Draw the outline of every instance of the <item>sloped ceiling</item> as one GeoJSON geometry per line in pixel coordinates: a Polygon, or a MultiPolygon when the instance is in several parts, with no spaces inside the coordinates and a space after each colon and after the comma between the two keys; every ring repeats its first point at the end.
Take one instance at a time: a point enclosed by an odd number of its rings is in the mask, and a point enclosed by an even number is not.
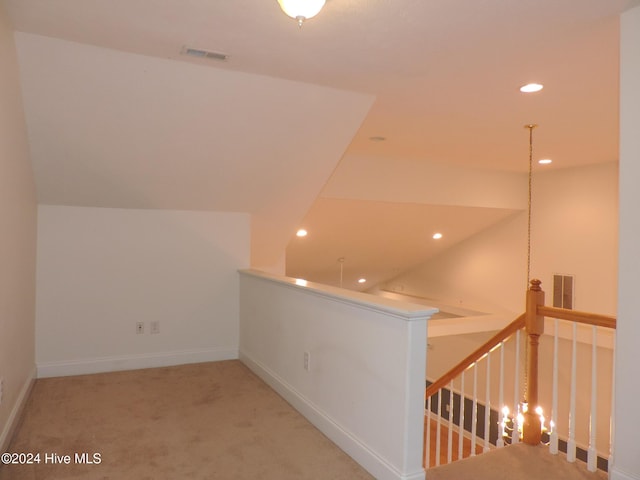
{"type": "MultiPolygon", "coordinates": [[[[349,212],[372,219],[372,225],[383,225],[390,212],[415,225],[449,212],[447,239],[462,239],[522,208],[522,185],[527,153],[526,123],[536,123],[536,158],[553,157],[555,169],[617,160],[618,14],[640,2],[636,0],[486,0],[402,0],[329,0],[321,13],[300,28],[281,12],[275,0],[154,0],[2,0],[15,26],[32,157],[40,202],[71,205],[240,211],[253,215],[253,265],[272,268],[282,262],[282,255],[297,226],[303,224],[324,241],[307,252],[291,243],[286,269],[313,280],[330,266],[315,265],[318,252],[335,266],[335,253],[352,258],[371,232],[351,232],[349,245],[339,246],[338,224],[331,222],[349,212]],[[185,45],[229,54],[227,61],[217,62],[180,55],[185,45]],[[525,96],[517,88],[531,80],[546,84],[542,92],[525,96]],[[490,189],[469,188],[468,171],[473,171],[490,189]],[[496,185],[509,193],[502,198],[491,198],[496,185]],[[464,185],[454,180],[458,174],[467,180],[464,185]]],[[[370,278],[380,278],[412,261],[390,253],[411,249],[389,248],[367,254],[370,278]]],[[[381,245],[394,241],[388,228],[375,230],[381,245]]]]}

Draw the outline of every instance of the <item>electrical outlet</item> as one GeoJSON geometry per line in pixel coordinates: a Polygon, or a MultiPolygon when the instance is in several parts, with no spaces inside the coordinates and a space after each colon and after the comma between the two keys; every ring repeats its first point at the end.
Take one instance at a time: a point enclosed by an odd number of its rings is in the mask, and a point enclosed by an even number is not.
{"type": "Polygon", "coordinates": [[[144,322],[136,322],[136,334],[143,334],[144,332],[144,322]]]}
{"type": "Polygon", "coordinates": [[[153,334],[159,334],[160,332],[160,328],[159,321],[154,321],[150,322],[150,333],[153,334]]]}
{"type": "Polygon", "coordinates": [[[304,368],[306,371],[310,371],[310,353],[308,352],[304,352],[304,368]]]}

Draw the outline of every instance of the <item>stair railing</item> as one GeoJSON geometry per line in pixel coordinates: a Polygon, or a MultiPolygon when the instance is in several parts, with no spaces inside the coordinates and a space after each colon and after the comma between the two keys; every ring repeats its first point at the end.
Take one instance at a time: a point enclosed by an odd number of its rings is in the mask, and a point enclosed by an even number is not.
{"type": "MultiPolygon", "coordinates": [[[[526,311],[438,379],[426,387],[425,434],[425,467],[437,466],[444,462],[448,463],[453,460],[453,430],[457,426],[457,459],[463,458],[464,437],[469,437],[468,455],[474,455],[479,451],[478,440],[483,440],[482,452],[511,443],[523,442],[532,445],[539,445],[543,438],[543,431],[551,453],[557,454],[559,441],[556,425],[558,413],[558,320],[572,321],[572,351],[568,431],[566,442],[567,461],[574,462],[578,449],[576,442],[576,378],[577,324],[585,324],[592,327],[590,412],[589,417],[589,439],[586,455],[587,469],[594,472],[598,467],[598,458],[596,446],[597,400],[597,362],[598,328],[615,329],[616,325],[615,317],[546,306],[540,280],[532,280],[526,295],[526,311]],[[548,430],[539,407],[539,344],[545,328],[545,316],[554,319],[551,417],[548,430]],[[505,346],[509,343],[515,352],[513,359],[514,382],[513,411],[504,407],[505,346]],[[491,358],[499,353],[498,409],[491,410],[491,358]],[[524,348],[526,352],[524,398],[520,404],[520,369],[521,331],[526,335],[524,348]],[[477,396],[479,363],[485,363],[485,397],[483,406],[477,396]],[[473,373],[473,394],[470,400],[465,393],[465,372],[473,373]],[[446,460],[442,454],[441,431],[447,427],[446,460]],[[435,433],[435,458],[431,458],[431,433],[435,433]],[[436,419],[435,432],[431,432],[434,414],[436,419]],[[479,439],[478,428],[482,431],[479,439]]],[[[609,445],[609,460],[612,451],[609,445]]]]}

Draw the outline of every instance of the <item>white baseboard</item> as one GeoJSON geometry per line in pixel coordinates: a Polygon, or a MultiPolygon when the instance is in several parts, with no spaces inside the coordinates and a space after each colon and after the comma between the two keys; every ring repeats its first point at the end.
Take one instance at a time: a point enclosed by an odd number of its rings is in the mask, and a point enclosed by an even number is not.
{"type": "Polygon", "coordinates": [[[239,358],[245,365],[264,381],[323,433],[378,480],[425,480],[425,469],[409,473],[403,473],[397,468],[368,447],[363,441],[344,428],[334,420],[325,412],[319,408],[278,375],[267,367],[254,359],[246,352],[240,351],[239,358]]]}
{"type": "Polygon", "coordinates": [[[609,480],[640,480],[640,472],[631,473],[627,472],[617,469],[615,465],[610,469],[609,475],[609,480]]]}
{"type": "Polygon", "coordinates": [[[41,378],[100,373],[115,371],[130,370],[161,367],[204,362],[238,359],[238,348],[214,348],[212,349],[204,349],[164,352],[147,354],[92,358],[67,361],[37,363],[37,377],[41,378]]]}
{"type": "Polygon", "coordinates": [[[9,444],[21,418],[22,412],[29,397],[29,394],[34,384],[36,377],[36,370],[35,367],[25,381],[14,404],[6,423],[5,426],[0,435],[0,452],[6,452],[9,447],[9,444]]]}

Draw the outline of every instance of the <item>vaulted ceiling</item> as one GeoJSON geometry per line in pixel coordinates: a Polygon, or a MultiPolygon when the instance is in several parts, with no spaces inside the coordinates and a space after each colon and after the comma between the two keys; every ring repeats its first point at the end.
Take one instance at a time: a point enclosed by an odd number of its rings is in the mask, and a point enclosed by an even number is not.
{"type": "Polygon", "coordinates": [[[329,0],[321,13],[300,28],[279,10],[276,0],[53,0],[3,0],[15,28],[32,159],[40,203],[125,208],[152,208],[237,211],[252,214],[254,266],[272,268],[282,263],[287,243],[287,273],[334,284],[337,257],[343,258],[351,276],[364,275],[380,282],[524,208],[528,146],[524,124],[536,122],[536,157],[552,157],[552,169],[617,161],[618,83],[618,14],[640,0],[329,0]],[[224,62],[182,54],[187,46],[229,55],[224,62]],[[546,86],[540,93],[524,95],[517,88],[533,80],[546,86]],[[435,228],[447,231],[438,247],[428,242],[435,228]],[[304,243],[293,237],[297,227],[304,225],[310,232],[304,243]]]}

